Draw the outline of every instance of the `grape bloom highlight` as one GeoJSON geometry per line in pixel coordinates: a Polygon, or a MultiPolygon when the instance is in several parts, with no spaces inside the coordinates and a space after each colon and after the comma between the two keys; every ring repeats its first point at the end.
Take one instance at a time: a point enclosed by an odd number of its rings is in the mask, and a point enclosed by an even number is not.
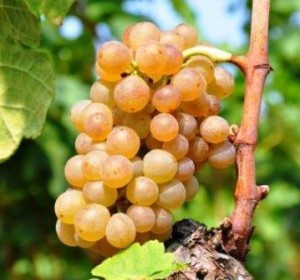
{"type": "Polygon", "coordinates": [[[221,169],[227,168],[234,163],[236,150],[229,138],[229,123],[219,115],[221,100],[230,96],[234,88],[234,80],[231,74],[219,65],[215,65],[208,57],[197,54],[185,58],[182,51],[198,46],[198,34],[194,27],[187,24],[181,24],[171,31],[162,31],[151,22],[142,22],[127,28],[124,32],[122,42],[113,41],[103,44],[97,52],[96,71],[100,78],[91,87],[89,100],[78,101],[71,110],[70,119],[78,133],[75,143],[76,155],[70,158],[65,165],[65,176],[70,187],[56,199],[55,212],[57,218],[56,229],[57,235],[61,242],[68,246],[77,246],[91,250],[104,257],[108,257],[136,242],[143,243],[150,239],[166,240],[171,235],[173,220],[171,212],[193,198],[198,193],[199,185],[195,174],[206,162],[214,168],[221,169]]]}

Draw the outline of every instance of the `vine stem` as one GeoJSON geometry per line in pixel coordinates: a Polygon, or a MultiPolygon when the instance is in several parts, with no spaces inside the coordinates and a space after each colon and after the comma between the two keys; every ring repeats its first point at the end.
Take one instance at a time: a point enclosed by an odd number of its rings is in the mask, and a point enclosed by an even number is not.
{"type": "Polygon", "coordinates": [[[237,167],[237,180],[235,190],[235,206],[232,214],[229,220],[231,225],[227,232],[226,230],[223,238],[226,250],[240,260],[244,260],[248,250],[248,244],[253,231],[252,220],[255,209],[261,199],[265,197],[269,190],[269,186],[257,186],[256,182],[255,161],[254,151],[257,141],[257,135],[261,104],[264,86],[266,78],[271,69],[268,58],[268,28],[270,4],[270,0],[253,0],[249,50],[245,56],[231,56],[231,62],[237,65],[244,72],[246,81],[244,103],[242,119],[240,128],[233,142],[237,148],[237,157],[236,161],[237,167]]]}

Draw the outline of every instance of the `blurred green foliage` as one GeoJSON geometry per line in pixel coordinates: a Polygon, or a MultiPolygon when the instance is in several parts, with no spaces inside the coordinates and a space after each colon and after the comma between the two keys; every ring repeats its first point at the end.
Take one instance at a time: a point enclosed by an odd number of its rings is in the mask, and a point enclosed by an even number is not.
{"type": "MultiPolygon", "coordinates": [[[[80,1],[72,6],[68,16],[75,16],[83,26],[83,31],[78,37],[71,39],[62,36],[58,28],[46,21],[42,21],[42,47],[47,49],[53,56],[57,77],[56,82],[57,96],[48,113],[47,120],[42,135],[36,140],[24,140],[15,155],[0,166],[0,257],[1,279],[81,280],[89,278],[91,269],[97,264],[82,250],[64,247],[57,239],[55,233],[55,218],[53,207],[56,196],[67,188],[63,173],[65,161],[75,153],[74,148],[75,132],[67,119],[71,106],[78,100],[87,98],[90,84],[95,80],[93,69],[95,46],[104,41],[113,38],[118,38],[128,24],[147,19],[145,17],[128,13],[123,9],[125,1],[91,0],[80,1]]],[[[273,0],[270,21],[270,60],[275,71],[269,75],[263,102],[258,146],[256,151],[258,184],[270,184],[270,195],[259,206],[255,214],[255,232],[251,241],[251,248],[246,265],[256,279],[273,280],[300,280],[300,128],[299,124],[300,116],[300,61],[299,50],[300,42],[299,17],[300,3],[296,0],[287,2],[280,0],[273,0]],[[295,19],[298,10],[298,23],[295,19]]],[[[225,216],[231,213],[233,206],[233,191],[235,176],[233,168],[227,171],[216,171],[205,166],[198,175],[202,188],[196,198],[175,213],[176,219],[193,218],[212,226],[217,226],[225,216]]],[[[243,78],[239,73],[236,78],[236,89],[234,95],[223,104],[222,114],[232,123],[239,123],[242,111],[243,89],[243,78]]],[[[186,21],[194,22],[195,14],[184,1],[170,1],[172,8],[186,21]]],[[[245,30],[249,30],[249,22],[245,25],[245,30]]]]}

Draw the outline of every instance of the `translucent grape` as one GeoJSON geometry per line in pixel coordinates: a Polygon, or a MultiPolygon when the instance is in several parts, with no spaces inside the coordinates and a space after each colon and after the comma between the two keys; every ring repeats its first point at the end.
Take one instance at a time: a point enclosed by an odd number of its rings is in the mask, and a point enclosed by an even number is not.
{"type": "Polygon", "coordinates": [[[205,140],[202,138],[198,136],[195,137],[195,138],[190,141],[190,147],[187,156],[191,158],[194,162],[201,162],[205,160],[208,156],[209,151],[209,147],[205,140]]]}
{"type": "Polygon", "coordinates": [[[207,97],[208,103],[208,107],[205,116],[210,116],[219,114],[219,113],[221,109],[221,105],[220,101],[216,96],[208,94],[207,97]]]}
{"type": "Polygon", "coordinates": [[[152,99],[152,103],[154,106],[159,112],[168,113],[175,110],[179,107],[181,100],[181,95],[179,91],[175,86],[171,85],[166,85],[155,91],[153,96],[152,99]]]}
{"type": "Polygon", "coordinates": [[[171,75],[176,73],[180,70],[183,63],[183,55],[181,51],[176,47],[172,45],[166,44],[164,44],[165,50],[166,50],[167,60],[166,64],[163,69],[162,72],[167,75],[171,75]]]}
{"type": "Polygon", "coordinates": [[[130,48],[131,46],[130,38],[131,32],[133,28],[136,24],[131,24],[133,25],[128,26],[125,30],[122,35],[122,41],[126,46],[130,48]]]}
{"type": "Polygon", "coordinates": [[[67,224],[63,223],[59,220],[57,220],[56,225],[56,232],[59,239],[62,243],[68,246],[72,247],[76,247],[77,245],[77,243],[74,237],[75,231],[74,226],[70,224],[67,224]]]}
{"type": "Polygon", "coordinates": [[[142,45],[137,49],[135,58],[140,71],[146,74],[154,74],[161,73],[165,66],[167,62],[167,54],[165,49],[163,45],[160,43],[156,41],[151,41],[147,43],[145,43],[142,45]]]}
{"type": "Polygon", "coordinates": [[[172,228],[170,228],[170,230],[164,233],[160,234],[156,234],[152,232],[150,234],[150,238],[153,240],[157,240],[161,242],[164,242],[170,238],[172,233],[172,228]]]}
{"type": "Polygon", "coordinates": [[[131,218],[127,215],[123,213],[116,213],[110,218],[106,228],[106,237],[108,242],[113,246],[117,248],[123,248],[127,247],[134,242],[136,234],[136,231],[134,223],[131,218]]]}
{"type": "Polygon", "coordinates": [[[153,137],[158,140],[163,142],[172,140],[173,139],[177,136],[179,130],[179,126],[177,121],[173,115],[166,113],[160,113],[153,118],[150,124],[150,130],[152,134],[153,137]]]}
{"type": "Polygon", "coordinates": [[[106,237],[103,237],[103,238],[97,241],[91,249],[91,251],[101,255],[102,256],[107,258],[112,256],[116,254],[116,253],[120,250],[114,247],[107,241],[106,237]]]}
{"type": "Polygon", "coordinates": [[[198,73],[203,75],[207,83],[210,83],[214,78],[214,65],[210,59],[205,56],[199,55],[195,55],[197,56],[193,56],[185,63],[186,67],[192,68],[193,69],[197,71],[198,73]]]}
{"type": "Polygon", "coordinates": [[[150,127],[151,117],[149,114],[143,112],[139,112],[137,113],[129,114],[125,117],[124,121],[124,125],[125,125],[131,128],[136,132],[140,139],[146,138],[150,131],[150,127]]]}
{"type": "Polygon", "coordinates": [[[205,93],[199,96],[199,97],[192,101],[184,102],[181,103],[181,109],[186,113],[191,115],[192,116],[197,117],[206,116],[208,112],[210,104],[209,95],[205,93]]]}
{"type": "Polygon", "coordinates": [[[151,205],[157,200],[159,191],[157,185],[154,181],[147,177],[143,176],[139,176],[131,181],[126,188],[126,196],[128,200],[132,203],[136,205],[148,206],[151,205]]]}
{"type": "Polygon", "coordinates": [[[179,134],[172,140],[167,142],[164,142],[162,148],[172,154],[176,159],[180,159],[184,157],[187,153],[189,149],[189,143],[188,141],[183,135],[179,134]]]}
{"type": "Polygon", "coordinates": [[[145,143],[146,145],[149,150],[160,149],[162,148],[162,142],[157,140],[158,139],[153,138],[152,134],[150,133],[145,139],[145,143]]]}
{"type": "Polygon", "coordinates": [[[186,191],[186,201],[188,201],[194,198],[198,192],[199,190],[199,184],[197,178],[194,176],[192,176],[192,177],[183,183],[186,191]]]}
{"type": "Polygon", "coordinates": [[[114,98],[115,102],[119,109],[129,113],[132,113],[140,111],[146,106],[149,100],[150,96],[150,92],[148,86],[143,79],[137,76],[128,76],[120,82],[117,85],[114,90],[114,98]]]}
{"type": "Polygon", "coordinates": [[[98,51],[97,56],[97,62],[99,65],[101,69],[108,73],[117,73],[117,74],[125,72],[129,69],[131,61],[132,61],[132,54],[131,52],[126,45],[120,42],[114,41],[110,41],[103,44],[98,51]]]}
{"type": "Polygon", "coordinates": [[[100,171],[101,177],[105,185],[112,188],[119,188],[124,186],[128,183],[129,183],[133,176],[133,171],[132,164],[126,157],[119,155],[113,155],[111,156],[105,160],[100,171]]]}
{"type": "Polygon", "coordinates": [[[229,125],[227,121],[223,118],[219,116],[210,116],[206,118],[205,118],[202,122],[199,129],[200,133],[204,140],[208,141],[207,142],[216,144],[222,142],[226,140],[229,134],[229,125]]]}
{"type": "Polygon", "coordinates": [[[98,105],[102,105],[97,112],[93,114],[86,117],[85,124],[85,132],[95,141],[100,141],[104,140],[112,129],[113,123],[113,117],[112,112],[106,105],[98,103],[93,103],[98,105]]]}
{"type": "Polygon", "coordinates": [[[184,39],[182,38],[180,34],[174,31],[162,31],[160,37],[160,43],[165,44],[169,44],[174,46],[180,50],[183,50],[185,45],[184,39]]]}
{"type": "Polygon", "coordinates": [[[70,115],[70,119],[73,124],[77,130],[77,131],[82,132],[84,129],[84,123],[82,120],[82,114],[84,110],[91,102],[90,100],[83,100],[79,101],[72,107],[70,115]]]}
{"type": "Polygon", "coordinates": [[[137,232],[146,232],[150,231],[153,227],[156,219],[155,214],[151,207],[146,206],[132,205],[127,209],[127,215],[131,218],[134,223],[137,232]]]}
{"type": "Polygon", "coordinates": [[[228,98],[233,92],[234,88],[234,79],[231,73],[224,69],[224,68],[218,66],[216,67],[215,68],[215,73],[213,81],[209,84],[208,88],[208,92],[211,94],[215,95],[217,98],[222,99],[228,98]]]}
{"type": "Polygon", "coordinates": [[[151,231],[156,234],[160,234],[169,233],[172,227],[173,221],[173,219],[171,213],[167,210],[157,206],[154,206],[153,208],[156,218],[156,220],[154,226],[151,231]]]}
{"type": "Polygon", "coordinates": [[[75,215],[78,211],[86,205],[86,203],[83,196],[81,191],[71,189],[59,195],[57,199],[56,200],[54,208],[55,208],[55,213],[59,220],[63,223],[69,224],[73,224],[75,215]]]}
{"type": "Polygon", "coordinates": [[[99,65],[97,62],[95,65],[95,70],[98,75],[101,79],[101,80],[109,82],[116,82],[121,80],[122,78],[121,73],[112,73],[104,71],[99,65]]]}
{"type": "Polygon", "coordinates": [[[91,151],[83,157],[82,170],[82,171],[84,175],[87,180],[99,180],[101,179],[100,170],[104,161],[110,156],[105,152],[103,151],[91,151]]]}
{"type": "Polygon", "coordinates": [[[90,90],[90,98],[92,101],[93,102],[102,103],[106,105],[110,108],[113,108],[114,106],[113,90],[115,86],[115,83],[110,83],[105,81],[99,80],[98,80],[94,82],[90,90]]]}
{"type": "Polygon", "coordinates": [[[130,47],[135,51],[143,44],[153,40],[155,41],[159,41],[160,37],[160,31],[153,23],[149,22],[142,22],[133,26],[133,27],[130,32],[130,47]]]}
{"type": "Polygon", "coordinates": [[[86,183],[82,191],[84,199],[89,203],[96,203],[108,207],[114,204],[116,201],[118,197],[118,193],[116,189],[111,188],[104,185],[102,181],[92,181],[87,183],[86,183]]]}
{"type": "Polygon", "coordinates": [[[200,74],[195,70],[191,68],[183,68],[183,69],[178,72],[178,73],[174,75],[171,81],[171,84],[178,88],[181,94],[181,100],[184,101],[191,101],[196,99],[200,96],[205,93],[207,86],[206,81],[203,75],[200,74]]]}
{"type": "Polygon", "coordinates": [[[133,172],[133,178],[135,178],[143,175],[143,160],[139,157],[135,156],[137,157],[134,157],[130,160],[132,164],[133,172]]]}
{"type": "Polygon", "coordinates": [[[75,147],[77,154],[84,155],[89,152],[93,142],[91,137],[84,133],[80,133],[76,138],[75,143],[75,147]]]}
{"type": "Polygon", "coordinates": [[[78,211],[75,217],[74,225],[76,234],[81,238],[87,241],[95,241],[99,240],[104,237],[107,224],[110,218],[110,214],[107,208],[101,205],[92,203],[87,205],[83,208],[78,211]]]}
{"type": "Polygon", "coordinates": [[[193,161],[189,158],[187,157],[185,157],[178,161],[178,168],[177,173],[175,178],[183,182],[188,180],[192,177],[195,172],[195,165],[193,161]]]}
{"type": "Polygon", "coordinates": [[[156,204],[163,208],[170,210],[176,209],[182,206],[186,199],[186,191],[184,185],[178,180],[174,179],[169,182],[166,183],[159,186],[159,195],[156,204]]]}
{"type": "Polygon", "coordinates": [[[196,28],[191,25],[183,23],[182,23],[175,28],[175,30],[184,40],[184,49],[190,48],[197,45],[198,39],[198,33],[196,29],[196,28]]]}
{"type": "Polygon", "coordinates": [[[123,125],[124,123],[124,121],[125,117],[129,114],[116,107],[113,110],[113,118],[114,118],[113,122],[115,126],[119,125],[123,125]]]}
{"type": "Polygon", "coordinates": [[[76,241],[77,245],[78,246],[85,249],[90,248],[96,243],[93,241],[88,241],[81,238],[80,238],[75,232],[74,237],[76,241]]]}
{"type": "Polygon", "coordinates": [[[232,143],[228,142],[230,141],[225,141],[225,142],[211,146],[209,154],[208,159],[209,164],[215,168],[219,169],[223,169],[227,168],[233,164],[235,162],[236,152],[235,148],[232,143]]]}
{"type": "Polygon", "coordinates": [[[156,150],[152,150],[145,155],[143,161],[143,171],[144,175],[150,178],[157,183],[164,183],[172,179],[175,175],[177,171],[177,166],[178,168],[177,162],[173,155],[166,151],[158,149],[154,149],[156,150]]]}
{"type": "Polygon", "coordinates": [[[196,135],[198,130],[198,125],[196,119],[192,116],[188,114],[180,112],[176,113],[175,117],[178,122],[179,126],[179,133],[185,137],[189,140],[193,139],[196,135]]]}
{"type": "Polygon", "coordinates": [[[107,138],[106,143],[106,147],[109,154],[114,155],[121,155],[130,159],[136,155],[140,147],[140,140],[138,134],[132,129],[128,127],[124,126],[116,126],[110,133],[107,138]]]}
{"type": "Polygon", "coordinates": [[[81,155],[77,155],[72,157],[67,161],[67,162],[65,166],[64,172],[66,179],[71,186],[78,187],[84,187],[82,186],[86,183],[86,179],[85,177],[82,169],[84,158],[85,157],[81,155]]]}

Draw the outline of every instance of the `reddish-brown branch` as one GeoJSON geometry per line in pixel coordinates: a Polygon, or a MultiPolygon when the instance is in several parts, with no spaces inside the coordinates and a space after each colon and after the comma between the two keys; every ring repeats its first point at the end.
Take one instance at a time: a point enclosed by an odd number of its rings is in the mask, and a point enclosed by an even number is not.
{"type": "Polygon", "coordinates": [[[268,59],[268,27],[270,0],[253,0],[252,16],[250,40],[249,50],[246,56],[233,56],[232,61],[245,73],[246,81],[244,107],[241,125],[237,135],[236,136],[234,142],[237,148],[237,181],[235,191],[235,207],[233,213],[230,218],[231,224],[231,229],[224,237],[227,250],[237,258],[243,260],[248,250],[248,243],[252,233],[252,221],[254,210],[261,199],[266,196],[268,190],[267,186],[256,186],[255,165],[255,161],[254,152],[257,140],[257,132],[264,85],[266,77],[271,68],[268,59]]]}

